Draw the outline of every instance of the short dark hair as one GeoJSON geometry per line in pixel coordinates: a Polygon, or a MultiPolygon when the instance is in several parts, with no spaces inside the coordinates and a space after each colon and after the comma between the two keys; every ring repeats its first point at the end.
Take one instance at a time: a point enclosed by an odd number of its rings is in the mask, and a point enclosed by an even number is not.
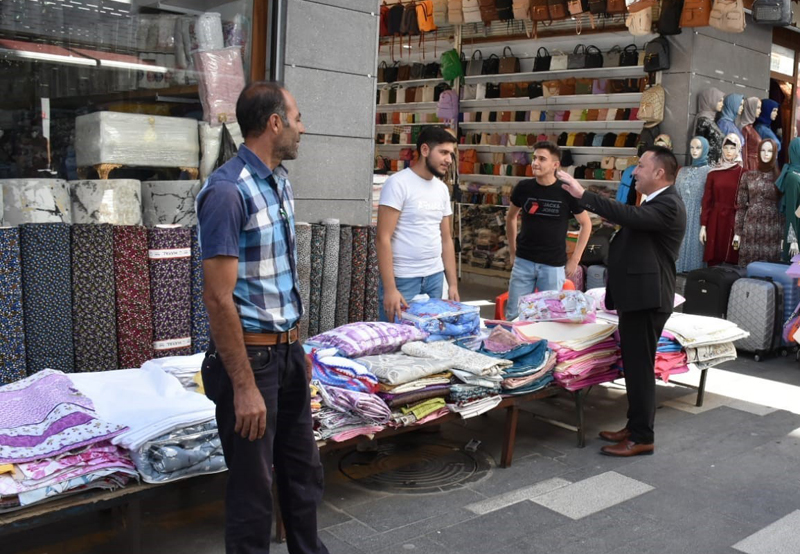
{"type": "Polygon", "coordinates": [[[289,125],[286,113],[286,103],[284,95],[284,88],[280,83],[272,81],[257,81],[251,83],[244,88],[240,94],[236,106],[236,117],[242,133],[242,137],[246,139],[250,136],[259,136],[266,130],[270,115],[277,114],[285,125],[289,125]]]}
{"type": "Polygon", "coordinates": [[[646,149],[645,152],[652,152],[655,163],[665,171],[665,177],[668,182],[674,183],[675,181],[678,169],[678,163],[676,158],[672,151],[665,147],[655,145],[646,149]]]}
{"type": "Polygon", "coordinates": [[[439,126],[424,126],[420,132],[417,141],[417,151],[420,156],[421,154],[421,146],[426,143],[431,150],[440,144],[447,143],[457,143],[457,139],[449,132],[445,129],[439,126]]]}
{"type": "Polygon", "coordinates": [[[543,149],[546,150],[560,162],[562,157],[562,151],[558,145],[550,141],[539,141],[534,144],[533,150],[543,149]]]}

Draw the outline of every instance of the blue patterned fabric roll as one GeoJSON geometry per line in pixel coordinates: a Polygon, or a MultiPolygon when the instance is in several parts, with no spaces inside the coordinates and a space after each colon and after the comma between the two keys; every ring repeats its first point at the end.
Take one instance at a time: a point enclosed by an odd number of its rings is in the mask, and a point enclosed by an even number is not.
{"type": "Polygon", "coordinates": [[[26,377],[26,359],[24,333],[24,325],[19,234],[18,228],[0,229],[0,338],[0,384],[7,384],[26,377]]]}
{"type": "Polygon", "coordinates": [[[118,368],[117,347],[113,227],[109,224],[73,224],[71,231],[73,307],[73,338],[75,354],[75,371],[80,372],[113,370],[118,368]]]}
{"type": "Polygon", "coordinates": [[[194,353],[205,352],[209,347],[210,328],[207,311],[203,299],[203,271],[200,247],[198,240],[197,227],[193,225],[192,230],[192,277],[192,349],[194,353]]]}
{"type": "Polygon", "coordinates": [[[46,368],[69,372],[74,370],[73,328],[72,321],[72,285],[71,281],[70,226],[64,223],[33,223],[20,225],[20,241],[26,346],[27,374],[31,375],[46,368]]]}

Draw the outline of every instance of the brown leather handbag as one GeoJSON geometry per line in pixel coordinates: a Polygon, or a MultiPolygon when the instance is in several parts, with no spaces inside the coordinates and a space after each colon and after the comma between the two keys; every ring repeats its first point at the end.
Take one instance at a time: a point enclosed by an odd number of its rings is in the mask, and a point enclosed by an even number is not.
{"type": "Polygon", "coordinates": [[[516,87],[515,83],[500,83],[500,98],[511,98],[515,97],[516,91],[516,87]]]}
{"type": "Polygon", "coordinates": [[[560,95],[576,95],[576,78],[568,78],[560,80],[560,84],[559,91],[560,95]]]}
{"type": "Polygon", "coordinates": [[[627,14],[627,8],[625,0],[607,0],[607,5],[606,10],[608,14],[613,15],[627,14]]]}
{"type": "Polygon", "coordinates": [[[710,21],[710,16],[712,8],[712,0],[685,0],[681,14],[680,27],[701,27],[708,26],[710,21]]]}
{"type": "Polygon", "coordinates": [[[548,0],[532,0],[531,5],[531,19],[535,22],[548,22],[552,20],[551,16],[549,11],[548,0]]]}
{"type": "Polygon", "coordinates": [[[520,73],[520,64],[519,59],[513,53],[510,47],[506,46],[503,51],[503,54],[499,66],[499,73],[503,74],[520,73]]]}
{"type": "Polygon", "coordinates": [[[552,20],[559,20],[568,18],[570,16],[566,1],[567,0],[548,0],[548,9],[552,20]]]}

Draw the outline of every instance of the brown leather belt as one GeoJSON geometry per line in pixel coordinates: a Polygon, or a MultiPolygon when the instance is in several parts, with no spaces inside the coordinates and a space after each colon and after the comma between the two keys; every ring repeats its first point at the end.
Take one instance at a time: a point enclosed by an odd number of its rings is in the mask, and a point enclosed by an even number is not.
{"type": "Polygon", "coordinates": [[[265,333],[254,333],[244,332],[243,335],[245,345],[254,346],[273,346],[287,343],[292,344],[298,340],[298,330],[296,327],[291,329],[287,332],[277,333],[263,332],[265,333]]]}

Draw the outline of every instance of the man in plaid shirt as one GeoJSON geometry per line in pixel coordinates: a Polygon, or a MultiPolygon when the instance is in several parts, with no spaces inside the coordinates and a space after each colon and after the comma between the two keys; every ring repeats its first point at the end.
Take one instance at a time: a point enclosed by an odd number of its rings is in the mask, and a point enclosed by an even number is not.
{"type": "Polygon", "coordinates": [[[282,160],[295,159],[304,127],[293,95],[274,82],[256,82],[245,87],[237,101],[236,114],[245,141],[237,155],[209,176],[196,201],[205,282],[204,299],[209,315],[212,340],[201,370],[206,394],[216,405],[216,417],[229,474],[227,489],[225,542],[227,554],[269,553],[272,515],[272,469],[274,465],[281,509],[286,527],[290,553],[328,554],[318,536],[316,514],[323,490],[323,471],[313,434],[305,356],[295,328],[303,310],[297,278],[293,194],[282,160]]]}

